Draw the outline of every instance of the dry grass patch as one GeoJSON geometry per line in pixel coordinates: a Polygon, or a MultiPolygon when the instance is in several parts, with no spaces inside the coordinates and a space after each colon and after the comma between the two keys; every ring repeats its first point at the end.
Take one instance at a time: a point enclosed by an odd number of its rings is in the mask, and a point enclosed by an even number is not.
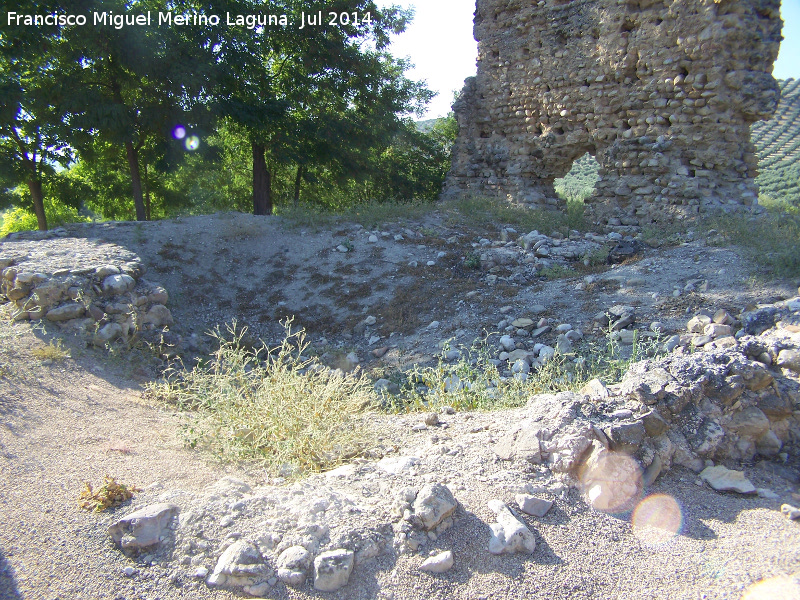
{"type": "Polygon", "coordinates": [[[174,370],[167,373],[166,381],[149,386],[148,394],[178,409],[186,418],[183,436],[188,446],[206,448],[222,459],[256,459],[275,474],[294,475],[310,471],[324,471],[362,453],[372,442],[372,433],[362,425],[362,414],[374,406],[376,398],[370,383],[360,374],[345,374],[316,365],[302,356],[308,347],[303,330],[291,332],[291,322],[285,322],[285,339],[278,348],[254,350],[244,348],[240,342],[246,331],[232,324],[224,335],[218,328],[212,333],[220,346],[209,362],[197,366],[190,371],[174,370]]]}
{"type": "Polygon", "coordinates": [[[63,347],[62,340],[58,339],[55,343],[49,342],[45,345],[34,348],[31,352],[33,357],[43,361],[47,360],[56,361],[62,360],[70,357],[70,353],[69,350],[63,347]]]}

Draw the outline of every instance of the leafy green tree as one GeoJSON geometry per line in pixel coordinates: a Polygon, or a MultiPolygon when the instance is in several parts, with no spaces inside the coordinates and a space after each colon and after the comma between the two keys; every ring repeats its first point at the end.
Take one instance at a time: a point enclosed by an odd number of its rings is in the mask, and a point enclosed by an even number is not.
{"type": "MultiPolygon", "coordinates": [[[[271,214],[272,208],[273,167],[295,164],[294,197],[299,199],[300,186],[315,167],[326,166],[335,177],[366,177],[370,153],[380,142],[387,143],[400,128],[399,113],[417,109],[431,97],[429,91],[403,77],[404,66],[385,52],[390,33],[402,31],[410,15],[394,7],[379,10],[372,0],[339,0],[332,2],[313,0],[283,0],[270,3],[268,11],[261,2],[256,2],[261,11],[287,14],[292,23],[301,23],[301,12],[316,15],[318,11],[359,16],[337,24],[303,28],[267,28],[260,37],[231,27],[217,57],[220,72],[215,93],[217,114],[236,123],[244,131],[252,150],[253,210],[255,214],[271,214]]],[[[217,2],[216,10],[233,7],[242,14],[252,13],[256,6],[249,0],[235,2],[217,2]]]]}
{"type": "MultiPolygon", "coordinates": [[[[57,84],[59,72],[51,60],[52,48],[58,45],[57,29],[44,27],[24,27],[13,24],[0,31],[0,184],[4,188],[0,201],[9,202],[15,197],[7,191],[21,182],[27,186],[39,230],[47,230],[47,220],[44,207],[44,180],[54,173],[53,165],[59,163],[66,164],[72,156],[68,143],[69,131],[63,120],[64,98],[57,84]]],[[[47,3],[20,2],[17,6],[20,11],[48,8],[47,3]]]]}
{"type": "MultiPolygon", "coordinates": [[[[71,141],[81,154],[91,157],[95,156],[93,146],[97,138],[124,150],[137,221],[147,219],[146,190],[143,182],[142,153],[146,148],[151,154],[150,163],[168,159],[177,145],[170,134],[177,125],[199,126],[208,125],[208,113],[204,94],[209,85],[214,40],[209,39],[202,26],[127,26],[117,30],[111,25],[62,29],[62,48],[57,58],[61,82],[72,91],[67,109],[73,133],[71,141]]],[[[143,13],[149,10],[178,12],[182,5],[161,0],[87,0],[84,10],[91,20],[91,12],[143,13]]]]}

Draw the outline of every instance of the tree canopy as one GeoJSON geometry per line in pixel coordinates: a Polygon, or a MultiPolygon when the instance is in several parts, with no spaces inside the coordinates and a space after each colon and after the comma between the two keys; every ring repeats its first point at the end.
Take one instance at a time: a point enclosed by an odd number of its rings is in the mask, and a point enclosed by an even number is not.
{"type": "Polygon", "coordinates": [[[409,66],[386,51],[391,34],[403,31],[412,15],[396,7],[380,8],[371,0],[70,0],[57,5],[25,0],[17,5],[19,14],[81,15],[86,25],[13,26],[0,33],[0,202],[19,201],[20,194],[10,195],[4,191],[22,183],[41,229],[47,228],[43,197],[45,187],[74,202],[76,195],[85,194],[80,204],[106,218],[148,219],[178,209],[198,210],[232,205],[241,210],[244,182],[248,178],[253,213],[271,214],[277,191],[281,201],[299,202],[304,188],[317,200],[332,192],[360,200],[435,198],[447,167],[447,146],[432,133],[418,132],[407,116],[420,111],[433,95],[422,83],[412,81],[404,75],[409,66]],[[42,187],[44,181],[58,174],[59,186],[42,187]],[[260,24],[244,15],[262,15],[260,24]],[[148,14],[151,23],[134,24],[148,14]]]}

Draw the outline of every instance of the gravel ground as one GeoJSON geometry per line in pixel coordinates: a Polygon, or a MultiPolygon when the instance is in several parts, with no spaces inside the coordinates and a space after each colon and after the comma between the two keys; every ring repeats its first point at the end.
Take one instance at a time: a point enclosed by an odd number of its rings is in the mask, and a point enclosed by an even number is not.
{"type": "MultiPolygon", "coordinates": [[[[376,417],[374,427],[397,447],[398,454],[422,457],[414,471],[385,479],[395,486],[434,480],[448,484],[462,505],[455,525],[424,550],[453,550],[457,565],[443,576],[418,572],[420,556],[385,554],[357,568],[348,586],[333,594],[319,594],[308,586],[298,591],[276,585],[273,596],[280,598],[465,598],[582,598],[741,598],[743,591],[763,579],[800,573],[800,527],[779,514],[780,502],[797,502],[797,485],[779,477],[767,465],[745,469],[755,484],[777,493],[777,500],[718,493],[698,484],[695,473],[677,468],[659,479],[647,493],[669,495],[682,507],[683,523],[677,535],[655,546],[631,525],[631,514],[609,515],[590,509],[575,490],[556,491],[554,508],[542,519],[527,519],[539,544],[532,556],[488,554],[486,548],[492,515],[486,501],[497,496],[510,503],[514,491],[539,482],[540,474],[513,471],[493,458],[490,448],[493,433],[506,430],[518,417],[514,411],[493,414],[461,413],[444,419],[445,426],[422,432],[412,432],[416,417],[376,417]],[[462,449],[455,458],[443,459],[442,445],[462,449]]],[[[270,484],[266,474],[255,468],[220,465],[180,446],[175,435],[175,416],[142,402],[139,385],[123,360],[100,367],[91,354],[44,365],[30,357],[30,349],[42,343],[31,331],[13,339],[15,355],[26,367],[0,381],[0,596],[4,599],[107,598],[131,599],[235,597],[191,580],[173,564],[148,566],[122,555],[104,531],[116,517],[154,501],[165,489],[196,493],[227,474],[257,485],[270,484]],[[145,489],[128,505],[98,515],[79,510],[76,503],[83,481],[99,483],[105,473],[145,489]],[[126,566],[135,568],[132,577],[124,576],[126,566]]],[[[375,469],[366,461],[350,476],[337,481],[315,475],[300,488],[304,494],[335,490],[361,498],[378,512],[389,501],[379,495],[367,501],[363,488],[375,485],[375,469]]]]}
{"type": "MultiPolygon", "coordinates": [[[[797,282],[762,283],[736,253],[697,241],[670,248],[646,251],[643,259],[598,274],[600,284],[579,290],[583,277],[554,281],[537,280],[501,289],[488,284],[481,273],[463,273],[457,265],[474,242],[467,236],[450,249],[444,239],[459,234],[438,222],[429,223],[440,235],[395,242],[393,236],[420,225],[407,224],[380,237],[380,253],[366,242],[367,231],[348,226],[336,231],[283,230],[279,222],[226,215],[138,225],[122,224],[75,229],[68,237],[46,241],[5,240],[0,250],[45,263],[69,258],[70,247],[97,263],[135,254],[151,269],[146,277],[167,287],[178,332],[186,338],[239,315],[259,334],[274,335],[278,308],[297,308],[331,347],[354,348],[367,357],[369,346],[349,331],[367,313],[379,316],[376,331],[392,345],[384,361],[399,366],[438,353],[437,342],[455,335],[466,342],[504,317],[499,307],[512,305],[512,316],[526,316],[527,306],[542,304],[551,318],[583,327],[597,311],[620,302],[636,306],[642,323],[660,319],[672,331],[679,331],[696,306],[733,308],[792,295],[797,282]],[[426,282],[411,299],[419,324],[389,339],[389,327],[381,329],[382,308],[413,281],[426,282]],[[409,259],[435,259],[440,246],[449,253],[441,265],[412,271],[404,266],[409,259]],[[689,280],[709,280],[708,292],[671,296],[689,280]],[[352,238],[355,250],[344,254],[331,249],[352,238]],[[350,292],[366,294],[351,302],[338,301],[350,292]],[[433,318],[442,321],[439,330],[425,328],[433,318]]],[[[299,498],[325,492],[354,496],[367,510],[357,518],[380,525],[387,510],[386,490],[433,481],[447,483],[461,504],[456,525],[423,548],[427,551],[453,550],[456,565],[446,574],[432,575],[417,570],[423,556],[387,553],[357,567],[348,586],[331,594],[276,585],[271,592],[274,598],[486,599],[662,599],[800,599],[800,525],[780,515],[781,502],[800,503],[798,484],[777,464],[744,465],[753,483],[778,495],[772,499],[718,493],[700,484],[694,472],[676,468],[662,476],[647,493],[672,497],[682,509],[680,530],[658,545],[632,525],[632,513],[607,514],[590,509],[577,492],[545,480],[555,507],[542,519],[525,518],[539,545],[531,556],[488,554],[490,498],[511,502],[515,492],[542,483],[542,473],[511,470],[490,451],[493,438],[516,421],[518,412],[489,413],[460,413],[444,419],[445,426],[414,433],[415,417],[376,416],[372,426],[395,447],[394,455],[421,458],[415,470],[391,476],[377,472],[373,463],[361,463],[348,478],[312,477],[301,486],[281,485],[299,498]],[[758,581],[795,577],[777,592],[758,581]],[[443,447],[462,449],[451,457],[443,447]]],[[[112,521],[175,490],[198,502],[205,488],[225,476],[235,476],[268,493],[275,482],[255,466],[216,463],[204,454],[183,448],[176,434],[178,417],[141,399],[143,386],[157,375],[153,363],[130,354],[87,349],[67,337],[72,358],[44,363],[30,354],[54,333],[4,320],[0,324],[0,599],[112,599],[235,598],[236,593],[211,589],[191,576],[170,557],[154,565],[124,556],[105,533],[112,521]],[[97,486],[106,474],[143,489],[129,504],[97,515],[80,510],[76,502],[85,480],[97,486]]]]}

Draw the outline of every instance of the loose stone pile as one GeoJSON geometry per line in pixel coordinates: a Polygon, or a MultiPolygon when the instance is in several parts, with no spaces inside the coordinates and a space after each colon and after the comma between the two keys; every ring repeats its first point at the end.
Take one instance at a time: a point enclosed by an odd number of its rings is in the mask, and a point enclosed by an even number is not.
{"type": "Polygon", "coordinates": [[[110,253],[98,252],[91,247],[82,263],[77,241],[62,249],[63,256],[51,249],[47,257],[29,256],[0,256],[0,303],[11,302],[14,306],[12,317],[15,321],[30,320],[42,320],[88,336],[92,343],[100,346],[118,339],[129,339],[140,331],[160,329],[173,324],[171,312],[166,306],[168,299],[167,291],[159,285],[143,279],[146,268],[132,254],[120,249],[110,253]],[[97,264],[106,254],[113,262],[97,264]]]}
{"type": "MultiPolygon", "coordinates": [[[[425,427],[411,427],[429,440],[416,449],[380,446],[369,453],[382,459],[363,459],[294,484],[256,488],[227,477],[198,494],[164,490],[154,503],[113,523],[108,531],[114,541],[136,560],[168,569],[175,581],[236,589],[257,597],[273,596],[281,585],[333,593],[351,584],[363,595],[365,582],[353,583],[360,573],[386,569],[402,556],[431,577],[457,566],[460,555],[449,545],[461,528],[467,528],[483,551],[496,555],[536,553],[537,535],[533,527],[567,491],[565,485],[578,488],[593,508],[614,513],[630,509],[661,473],[677,464],[689,468],[714,489],[776,498],[769,490],[758,489],[739,472],[720,465],[721,461],[750,461],[756,456],[785,459],[785,449],[800,444],[800,297],[787,301],[750,307],[736,318],[723,311],[701,312],[688,322],[689,340],[664,358],[636,363],[618,385],[606,385],[596,379],[578,393],[532,395],[524,409],[496,416],[495,426],[475,423],[477,415],[456,413],[450,409],[424,415],[425,427]],[[463,509],[458,497],[467,485],[489,487],[488,511],[495,516],[476,525],[474,513],[463,509]],[[704,343],[690,343],[698,335],[714,338],[704,343]]],[[[625,306],[604,312],[605,326],[622,331],[635,325],[635,317],[625,306]]],[[[788,519],[800,519],[800,511],[788,504],[781,509],[788,519]]]]}
{"type": "Polygon", "coordinates": [[[757,203],[756,173],[757,161],[750,139],[750,124],[773,115],[779,98],[779,87],[770,74],[778,52],[781,28],[780,0],[744,0],[732,3],[713,0],[636,1],[600,0],[547,0],[520,4],[499,0],[478,0],[475,15],[475,36],[479,42],[478,76],[467,80],[462,94],[453,107],[460,126],[445,195],[468,193],[492,196],[534,206],[559,205],[552,181],[567,174],[574,160],[589,152],[600,162],[599,180],[591,200],[599,217],[629,226],[713,208],[738,209],[757,203]]]}

